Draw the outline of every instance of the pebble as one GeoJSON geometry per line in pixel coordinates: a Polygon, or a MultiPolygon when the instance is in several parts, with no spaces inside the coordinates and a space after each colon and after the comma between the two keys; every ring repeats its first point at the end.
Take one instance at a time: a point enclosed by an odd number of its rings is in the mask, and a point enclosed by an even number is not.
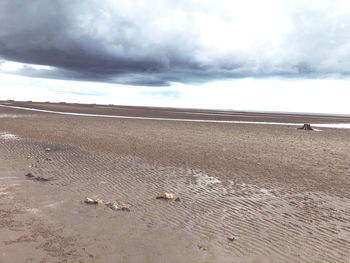
{"type": "Polygon", "coordinates": [[[47,147],[46,149],[45,147],[45,152],[50,152],[51,150],[51,148],[47,147]]]}
{"type": "Polygon", "coordinates": [[[161,193],[157,195],[156,199],[165,199],[169,200],[174,198],[173,194],[168,193],[164,192],[166,193],[161,193]]]}
{"type": "Polygon", "coordinates": [[[89,204],[98,204],[98,200],[90,198],[87,197],[84,201],[84,203],[89,204]]]}
{"type": "Polygon", "coordinates": [[[116,202],[112,203],[106,203],[105,205],[111,209],[115,211],[121,210],[121,208],[120,208],[118,203],[116,202]]]}
{"type": "Polygon", "coordinates": [[[232,236],[227,238],[229,241],[233,241],[238,240],[238,237],[236,236],[232,236]]]}

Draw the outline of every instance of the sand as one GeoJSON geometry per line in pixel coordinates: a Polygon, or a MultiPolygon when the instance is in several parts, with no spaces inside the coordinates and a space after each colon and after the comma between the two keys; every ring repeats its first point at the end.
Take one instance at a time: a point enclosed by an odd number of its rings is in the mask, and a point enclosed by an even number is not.
{"type": "MultiPolygon", "coordinates": [[[[71,116],[0,107],[0,262],[350,262],[350,130],[323,128],[321,132],[303,131],[291,126],[220,123],[201,123],[71,116]],[[81,202],[87,197],[98,198],[108,201],[130,202],[132,211],[114,211],[103,205],[87,205],[81,202]],[[156,195],[162,192],[169,192],[180,198],[181,202],[157,200],[156,195]],[[53,179],[47,182],[39,182],[23,176],[29,172],[33,175],[53,179]]],[[[152,117],[297,122],[349,122],[349,117],[244,113],[105,106],[13,102],[11,105],[58,111],[152,117]]]]}

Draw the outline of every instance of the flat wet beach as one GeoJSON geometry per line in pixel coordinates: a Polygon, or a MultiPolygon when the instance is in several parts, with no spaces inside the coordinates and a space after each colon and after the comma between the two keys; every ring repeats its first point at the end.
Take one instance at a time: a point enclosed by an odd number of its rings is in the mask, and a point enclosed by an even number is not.
{"type": "MultiPolygon", "coordinates": [[[[284,262],[350,262],[350,154],[349,147],[350,130],[342,129],[322,128],[322,132],[298,130],[296,126],[228,123],[182,122],[167,120],[102,118],[97,116],[74,116],[0,107],[0,226],[0,262],[23,262],[30,260],[37,262],[284,262]],[[88,205],[83,202],[87,197],[111,202],[130,203],[130,211],[114,211],[104,204],[88,205]],[[164,192],[172,193],[180,201],[155,199],[157,195],[164,192]],[[50,180],[40,181],[25,177],[27,173],[50,180]]],[[[110,106],[108,110],[95,105],[13,103],[14,106],[66,112],[171,118],[175,115],[182,119],[205,114],[204,118],[239,120],[253,119],[241,113],[219,113],[231,116],[217,118],[217,112],[184,111],[167,109],[167,114],[156,108],[142,109],[110,106]]],[[[265,114],[256,118],[257,112],[252,121],[276,121],[309,123],[315,117],[319,123],[346,123],[346,117],[332,116],[297,116],[265,114]]]]}

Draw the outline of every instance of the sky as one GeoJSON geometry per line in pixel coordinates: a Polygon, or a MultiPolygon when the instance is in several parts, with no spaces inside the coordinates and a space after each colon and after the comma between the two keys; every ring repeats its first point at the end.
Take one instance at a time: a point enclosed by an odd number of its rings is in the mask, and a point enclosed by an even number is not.
{"type": "Polygon", "coordinates": [[[346,102],[350,95],[350,2],[342,0],[247,0],[243,1],[227,0],[130,0],[126,1],[112,0],[0,0],[0,99],[8,99],[42,101],[57,101],[110,104],[268,111],[282,111],[350,114],[350,104],[346,102]]]}

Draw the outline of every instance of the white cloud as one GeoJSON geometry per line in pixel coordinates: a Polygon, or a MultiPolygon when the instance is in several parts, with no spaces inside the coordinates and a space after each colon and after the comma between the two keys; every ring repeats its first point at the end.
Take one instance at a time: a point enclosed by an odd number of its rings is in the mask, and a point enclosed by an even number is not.
{"type": "Polygon", "coordinates": [[[0,70],[3,71],[17,71],[23,69],[24,66],[23,63],[20,63],[11,61],[7,61],[0,64],[0,70]]]}
{"type": "Polygon", "coordinates": [[[196,108],[228,109],[239,110],[274,111],[302,112],[325,113],[350,114],[350,107],[348,101],[350,95],[349,82],[344,80],[291,80],[287,81],[282,79],[245,79],[230,81],[217,81],[198,86],[178,83],[174,83],[169,87],[150,87],[117,85],[100,83],[42,79],[23,77],[5,74],[0,74],[0,99],[4,100],[8,99],[58,102],[62,101],[71,102],[126,105],[196,108]]]}
{"type": "Polygon", "coordinates": [[[26,69],[45,70],[53,70],[53,67],[48,66],[44,65],[38,65],[32,64],[22,63],[11,61],[0,61],[0,71],[11,73],[16,73],[14,72],[20,71],[26,69]]]}

